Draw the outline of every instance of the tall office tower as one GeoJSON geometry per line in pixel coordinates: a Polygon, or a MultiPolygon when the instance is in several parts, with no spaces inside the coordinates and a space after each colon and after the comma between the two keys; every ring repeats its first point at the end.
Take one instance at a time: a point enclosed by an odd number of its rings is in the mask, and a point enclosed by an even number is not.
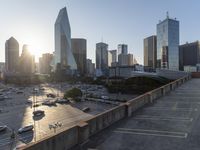
{"type": "Polygon", "coordinates": [[[156,68],[157,54],[157,40],[156,36],[151,36],[144,39],[144,66],[146,66],[154,69],[156,68]]]}
{"type": "Polygon", "coordinates": [[[110,62],[111,66],[117,66],[117,50],[109,50],[109,52],[111,56],[110,55],[111,58],[110,62]]]}
{"type": "Polygon", "coordinates": [[[74,57],[72,52],[71,45],[71,30],[69,21],[67,12],[66,7],[62,9],[61,9],[57,18],[55,25],[55,51],[54,66],[54,70],[56,70],[57,66],[58,66],[62,67],[58,69],[66,70],[68,69],[72,70],[76,70],[77,69],[77,65],[74,57]]]}
{"type": "Polygon", "coordinates": [[[43,56],[39,58],[39,73],[44,74],[50,74],[51,72],[51,62],[53,58],[53,54],[47,53],[41,55],[43,56]]]}
{"type": "Polygon", "coordinates": [[[174,19],[169,18],[168,14],[167,17],[167,18],[163,21],[158,24],[157,25],[157,68],[165,68],[171,70],[179,70],[179,21],[176,20],[176,18],[174,19]]]}
{"type": "Polygon", "coordinates": [[[118,57],[119,58],[118,63],[119,66],[132,66],[134,64],[133,60],[134,62],[133,55],[134,54],[119,54],[118,57]]]}
{"type": "Polygon", "coordinates": [[[72,50],[73,54],[75,58],[77,65],[77,69],[80,74],[81,75],[85,75],[87,71],[86,63],[87,57],[86,59],[87,55],[86,57],[87,49],[87,43],[86,39],[73,38],[72,40],[71,38],[72,50]]]}
{"type": "Polygon", "coordinates": [[[18,68],[19,58],[19,46],[18,41],[14,38],[12,37],[6,41],[5,46],[5,70],[8,72],[17,72],[18,68]]]}
{"type": "Polygon", "coordinates": [[[93,61],[91,59],[87,59],[87,75],[90,76],[94,76],[95,70],[95,64],[91,62],[93,61]]]}
{"type": "Polygon", "coordinates": [[[27,45],[23,45],[22,51],[19,63],[19,70],[21,74],[25,75],[29,75],[35,73],[35,57],[30,53],[29,46],[27,45]]]}
{"type": "Polygon", "coordinates": [[[96,69],[102,73],[104,75],[106,75],[108,70],[108,44],[104,43],[100,42],[102,43],[97,43],[96,46],[96,69]]]}
{"type": "Polygon", "coordinates": [[[184,71],[184,66],[197,66],[195,65],[200,64],[200,42],[198,41],[191,43],[187,43],[179,46],[179,66],[180,70],[184,71]]]}
{"type": "MultiPolygon", "coordinates": [[[[127,55],[128,54],[128,45],[125,44],[120,44],[118,45],[117,60],[119,62],[119,59],[123,59],[124,57],[122,55],[127,55]],[[121,54],[123,54],[121,55],[121,54]],[[120,56],[121,55],[121,56],[120,56]],[[119,58],[120,57],[120,58],[119,58]]],[[[120,61],[126,61],[126,60],[120,60],[120,61]]]]}

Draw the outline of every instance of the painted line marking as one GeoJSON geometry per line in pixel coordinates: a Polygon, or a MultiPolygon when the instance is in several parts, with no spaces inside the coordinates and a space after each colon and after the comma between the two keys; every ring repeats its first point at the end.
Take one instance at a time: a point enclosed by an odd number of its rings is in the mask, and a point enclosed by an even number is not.
{"type": "Polygon", "coordinates": [[[198,111],[198,109],[197,108],[193,109],[189,108],[177,108],[174,110],[173,108],[163,107],[154,107],[150,108],[151,107],[148,108],[144,108],[145,111],[145,109],[148,110],[159,110],[172,111],[198,111]]]}
{"type": "Polygon", "coordinates": [[[136,129],[120,128],[116,128],[118,129],[112,132],[126,134],[128,134],[146,135],[153,136],[169,137],[178,138],[187,138],[188,134],[187,133],[179,132],[162,131],[155,130],[151,130],[137,129],[136,129]]]}
{"type": "Polygon", "coordinates": [[[134,119],[139,120],[157,120],[170,121],[183,121],[183,122],[185,121],[188,122],[186,121],[191,122],[193,121],[193,118],[185,119],[176,118],[166,117],[144,117],[138,116],[140,117],[135,116],[137,117],[134,117],[134,119]]]}

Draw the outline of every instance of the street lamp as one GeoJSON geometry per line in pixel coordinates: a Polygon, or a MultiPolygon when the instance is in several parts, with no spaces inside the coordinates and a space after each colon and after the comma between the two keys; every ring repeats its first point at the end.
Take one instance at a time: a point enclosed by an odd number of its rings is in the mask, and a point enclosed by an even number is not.
{"type": "Polygon", "coordinates": [[[54,129],[54,133],[56,133],[56,129],[62,126],[62,123],[61,122],[57,122],[53,124],[49,124],[49,129],[51,129],[49,130],[54,129]]]}

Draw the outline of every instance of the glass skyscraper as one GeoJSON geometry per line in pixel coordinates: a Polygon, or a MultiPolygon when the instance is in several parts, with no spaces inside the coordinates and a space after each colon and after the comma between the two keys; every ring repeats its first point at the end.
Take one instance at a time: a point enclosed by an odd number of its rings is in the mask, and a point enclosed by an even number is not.
{"type": "Polygon", "coordinates": [[[158,24],[157,25],[157,68],[162,68],[172,70],[179,70],[179,21],[175,20],[177,19],[172,19],[167,16],[167,18],[163,21],[158,24]]]}
{"type": "Polygon", "coordinates": [[[61,9],[57,18],[55,25],[55,47],[54,64],[54,68],[55,70],[58,64],[59,64],[61,68],[62,69],[66,69],[77,70],[77,65],[74,57],[72,52],[71,45],[71,30],[70,26],[67,12],[66,7],[62,9],[61,9]]]}

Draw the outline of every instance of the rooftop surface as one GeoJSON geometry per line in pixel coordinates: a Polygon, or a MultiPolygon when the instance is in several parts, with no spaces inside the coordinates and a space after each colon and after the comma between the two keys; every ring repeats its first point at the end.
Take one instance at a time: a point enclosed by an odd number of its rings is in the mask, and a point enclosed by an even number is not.
{"type": "Polygon", "coordinates": [[[92,137],[89,139],[87,143],[83,145],[82,149],[115,150],[175,150],[199,150],[200,144],[200,83],[200,79],[191,79],[180,87],[173,91],[169,94],[157,100],[154,104],[148,105],[136,112],[132,117],[122,120],[92,137]]]}

